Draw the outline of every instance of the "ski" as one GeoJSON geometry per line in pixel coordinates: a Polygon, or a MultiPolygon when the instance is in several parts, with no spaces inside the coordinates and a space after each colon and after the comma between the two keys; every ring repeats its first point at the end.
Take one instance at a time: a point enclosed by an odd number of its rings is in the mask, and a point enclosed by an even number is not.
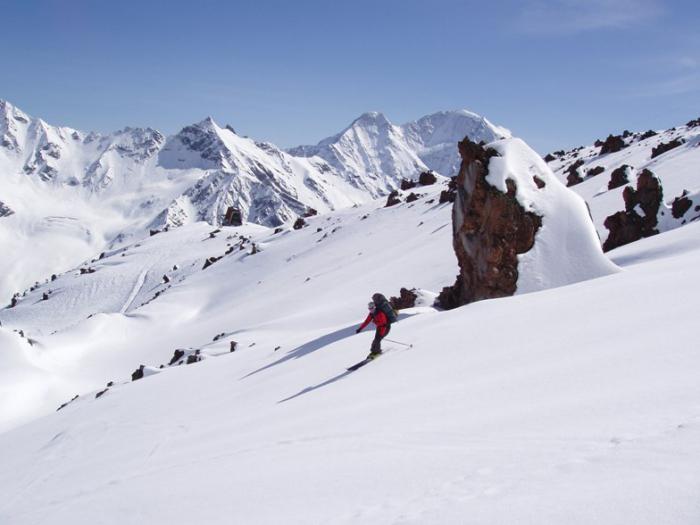
{"type": "Polygon", "coordinates": [[[347,368],[347,371],[354,371],[360,368],[379,357],[380,356],[376,356],[374,357],[368,357],[357,363],[347,368]]]}

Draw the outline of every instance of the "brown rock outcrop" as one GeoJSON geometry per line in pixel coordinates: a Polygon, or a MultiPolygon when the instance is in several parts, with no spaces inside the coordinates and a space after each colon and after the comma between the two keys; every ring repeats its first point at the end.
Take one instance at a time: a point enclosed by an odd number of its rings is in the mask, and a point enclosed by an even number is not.
{"type": "Polygon", "coordinates": [[[400,186],[400,190],[405,191],[416,187],[417,183],[416,181],[405,178],[401,180],[400,186]]]}
{"type": "Polygon", "coordinates": [[[671,206],[672,212],[672,216],[677,219],[682,218],[691,207],[693,203],[688,196],[689,192],[686,190],[684,190],[681,196],[674,199],[671,206]]]}
{"type": "Polygon", "coordinates": [[[663,201],[663,192],[660,181],[651,171],[644,169],[639,175],[635,189],[629,186],[624,189],[623,196],[625,203],[625,210],[616,213],[606,218],[604,225],[609,231],[609,235],[603,245],[603,250],[608,251],[637,240],[657,234],[658,213],[663,201]],[[642,211],[643,215],[637,212],[637,206],[642,211]]]}
{"type": "Polygon", "coordinates": [[[411,308],[415,306],[415,303],[418,296],[414,291],[405,288],[401,288],[399,297],[391,297],[389,301],[391,305],[395,310],[399,310],[407,308],[411,308]]]}
{"type": "Polygon", "coordinates": [[[617,135],[617,136],[610,134],[602,144],[599,154],[601,155],[609,153],[614,153],[619,151],[623,149],[626,145],[621,135],[617,135]]]}
{"type": "Polygon", "coordinates": [[[401,201],[399,197],[398,191],[394,190],[388,196],[387,201],[385,207],[390,207],[400,203],[401,201]]]}
{"type": "Polygon", "coordinates": [[[418,180],[418,183],[423,186],[435,184],[437,180],[436,175],[431,171],[429,171],[420,173],[418,180]]]}
{"type": "Polygon", "coordinates": [[[613,189],[624,185],[629,182],[628,171],[631,167],[625,164],[615,169],[611,174],[611,178],[608,184],[608,191],[613,189]]]}
{"type": "Polygon", "coordinates": [[[661,143],[657,146],[652,149],[651,156],[650,158],[652,159],[660,155],[680,146],[685,142],[683,139],[677,138],[666,143],[661,143]]]}
{"type": "Polygon", "coordinates": [[[224,219],[222,223],[223,226],[242,226],[242,214],[240,209],[230,206],[229,206],[226,212],[224,219]]]}
{"type": "Polygon", "coordinates": [[[583,160],[577,160],[568,167],[565,172],[567,173],[567,186],[569,187],[583,182],[583,178],[579,172],[579,168],[583,166],[584,162],[583,160]]]}
{"type": "Polygon", "coordinates": [[[516,291],[518,278],[518,255],[528,251],[533,247],[536,234],[542,223],[541,217],[524,209],[516,198],[516,182],[509,178],[506,182],[507,192],[503,193],[487,182],[489,159],[498,155],[496,151],[475,143],[466,138],[458,144],[462,162],[456,182],[456,197],[452,212],[453,232],[453,243],[460,269],[455,285],[443,289],[437,301],[444,308],[451,308],[479,300],[513,295],[516,291]]]}

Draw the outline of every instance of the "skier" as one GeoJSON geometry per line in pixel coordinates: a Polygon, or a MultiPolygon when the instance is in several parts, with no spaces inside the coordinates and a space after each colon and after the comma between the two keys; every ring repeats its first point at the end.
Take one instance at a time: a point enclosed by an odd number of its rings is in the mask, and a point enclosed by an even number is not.
{"type": "Polygon", "coordinates": [[[371,346],[371,350],[368,358],[372,359],[378,356],[382,353],[381,346],[381,341],[389,332],[391,328],[391,322],[396,319],[394,312],[387,300],[382,294],[376,293],[372,296],[372,300],[368,305],[369,312],[363,323],[357,328],[356,333],[359,333],[372,321],[376,326],[375,336],[371,346]],[[388,316],[386,312],[391,312],[388,316]]]}

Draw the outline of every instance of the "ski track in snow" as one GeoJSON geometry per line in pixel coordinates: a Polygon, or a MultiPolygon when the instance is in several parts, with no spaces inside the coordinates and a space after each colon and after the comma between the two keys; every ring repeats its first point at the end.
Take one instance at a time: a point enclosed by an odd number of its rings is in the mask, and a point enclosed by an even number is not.
{"type": "Polygon", "coordinates": [[[124,304],[120,310],[120,313],[126,313],[132,304],[143,287],[148,273],[152,266],[152,265],[147,268],[143,269],[140,273],[133,287],[129,296],[124,304]]]}

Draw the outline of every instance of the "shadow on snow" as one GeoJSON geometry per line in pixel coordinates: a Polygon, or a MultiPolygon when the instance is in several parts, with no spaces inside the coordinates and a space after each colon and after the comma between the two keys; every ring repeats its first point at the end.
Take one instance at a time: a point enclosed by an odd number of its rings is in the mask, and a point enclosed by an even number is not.
{"type": "Polygon", "coordinates": [[[356,334],[355,333],[356,325],[351,325],[322,336],[306,343],[290,351],[283,357],[271,363],[249,373],[241,379],[244,379],[290,360],[300,358],[304,356],[328,345],[356,334]]]}
{"type": "Polygon", "coordinates": [[[278,404],[286,402],[303,395],[333,383],[342,379],[351,373],[351,371],[346,371],[316,385],[307,387],[297,393],[293,395],[278,401],[278,404]]]}

